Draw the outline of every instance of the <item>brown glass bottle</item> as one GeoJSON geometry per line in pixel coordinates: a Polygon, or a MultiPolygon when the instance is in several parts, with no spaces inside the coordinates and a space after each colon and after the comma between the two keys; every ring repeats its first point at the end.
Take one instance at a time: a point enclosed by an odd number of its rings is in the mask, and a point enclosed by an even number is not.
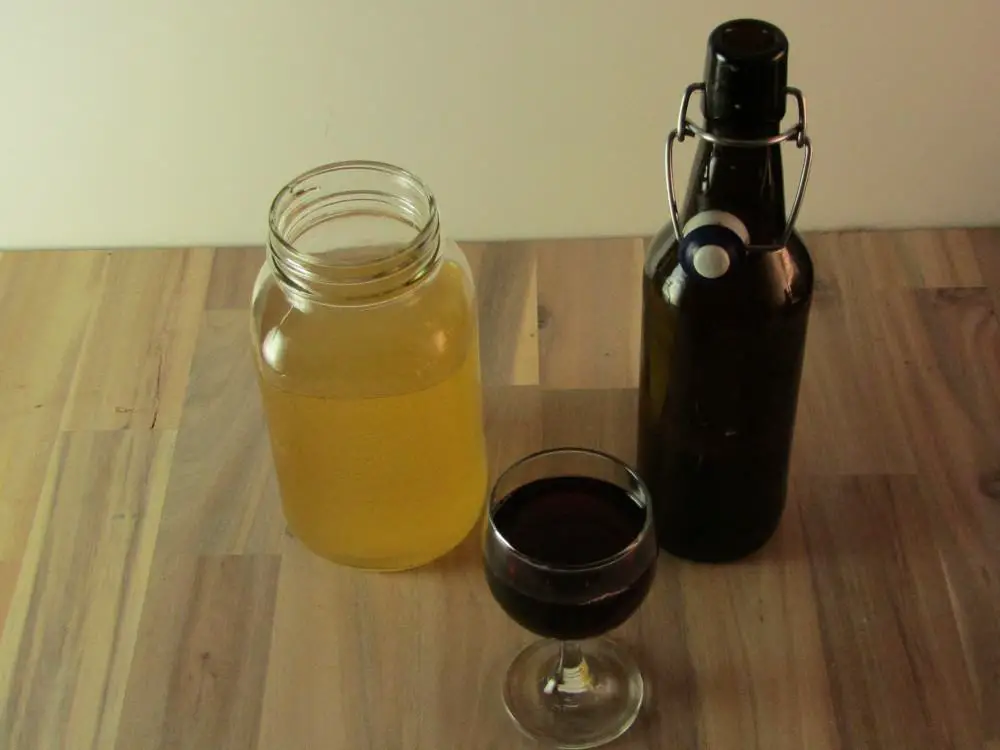
{"type": "Polygon", "coordinates": [[[690,87],[682,105],[683,137],[700,136],[684,206],[650,243],[644,272],[639,421],[639,470],[652,494],[659,543],[666,551],[692,560],[718,562],[740,559],[761,547],[776,531],[785,505],[788,468],[813,282],[812,262],[802,239],[791,229],[808,169],[808,153],[793,214],[786,219],[781,146],[786,139],[808,146],[801,94],[786,87],[788,42],[781,30],[762,21],[743,19],[722,24],[710,35],[704,84],[690,87]],[[684,113],[691,93],[703,92],[704,131],[688,123],[684,113]],[[788,131],[780,131],[789,93],[799,102],[799,125],[788,131]]]}

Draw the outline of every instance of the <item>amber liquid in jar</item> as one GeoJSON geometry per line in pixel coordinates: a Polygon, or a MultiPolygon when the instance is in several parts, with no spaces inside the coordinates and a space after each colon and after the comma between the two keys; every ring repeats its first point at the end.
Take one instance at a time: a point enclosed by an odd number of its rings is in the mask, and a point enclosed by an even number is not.
{"type": "MultiPolygon", "coordinates": [[[[290,531],[312,551],[332,561],[354,567],[381,570],[400,570],[419,566],[448,552],[465,538],[481,514],[488,481],[483,427],[477,324],[471,276],[463,254],[450,242],[424,276],[359,303],[298,294],[292,284],[277,282],[281,275],[264,266],[255,295],[260,386],[285,518],[290,531]]],[[[335,262],[355,273],[365,266],[365,252],[337,249],[335,262]]]]}

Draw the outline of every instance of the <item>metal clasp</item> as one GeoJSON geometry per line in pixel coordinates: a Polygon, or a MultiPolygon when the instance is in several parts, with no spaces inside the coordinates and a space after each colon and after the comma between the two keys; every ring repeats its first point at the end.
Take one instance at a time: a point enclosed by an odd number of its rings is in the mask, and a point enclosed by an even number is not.
{"type": "Polygon", "coordinates": [[[796,125],[774,136],[756,139],[735,139],[712,134],[689,120],[687,114],[692,96],[697,92],[705,93],[705,83],[691,83],[684,92],[678,114],[677,127],[670,132],[665,145],[665,172],[671,220],[676,238],[681,239],[681,229],[674,185],[673,152],[674,142],[682,142],[689,136],[702,139],[713,144],[730,147],[767,147],[793,140],[799,149],[804,148],[805,152],[797,188],[791,210],[786,221],[786,229],[780,245],[774,247],[786,246],[794,230],[794,225],[800,210],[811,166],[812,148],[807,132],[806,106],[803,94],[798,88],[786,87],[786,94],[794,98],[798,109],[798,120],[796,125]]]}

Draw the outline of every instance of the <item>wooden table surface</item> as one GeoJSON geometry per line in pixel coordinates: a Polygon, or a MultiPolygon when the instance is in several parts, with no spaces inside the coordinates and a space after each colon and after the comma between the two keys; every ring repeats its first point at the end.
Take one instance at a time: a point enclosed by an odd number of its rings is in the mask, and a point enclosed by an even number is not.
{"type": "MultiPolygon", "coordinates": [[[[0,256],[0,561],[0,749],[427,750],[529,748],[501,710],[500,676],[513,652],[532,638],[505,617],[484,586],[474,536],[453,554],[426,569],[398,575],[351,572],[315,558],[285,533],[255,384],[246,307],[261,251],[208,248],[164,251],[7,253],[0,256]]],[[[633,648],[646,672],[650,699],[638,724],[615,748],[1000,750],[1000,230],[884,232],[811,235],[818,276],[801,397],[788,508],[776,538],[756,557],[727,567],[698,566],[662,556],[651,597],[617,636],[633,648]]],[[[633,459],[642,240],[466,244],[480,287],[487,422],[492,472],[534,449],[567,444],[594,446],[633,459]]]]}

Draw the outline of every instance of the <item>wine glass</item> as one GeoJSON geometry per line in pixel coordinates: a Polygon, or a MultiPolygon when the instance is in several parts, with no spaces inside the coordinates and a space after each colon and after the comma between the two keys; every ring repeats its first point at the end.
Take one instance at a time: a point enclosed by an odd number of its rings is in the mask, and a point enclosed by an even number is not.
{"type": "Polygon", "coordinates": [[[503,698],[508,713],[523,732],[536,739],[563,748],[592,748],[613,740],[629,728],[639,713],[644,692],[642,675],[633,659],[612,641],[599,637],[625,622],[644,600],[655,574],[657,550],[649,493],[637,474],[616,458],[591,449],[563,448],[534,453],[516,462],[499,477],[488,499],[484,541],[484,567],[491,594],[509,616],[526,629],[544,638],[521,651],[510,664],[503,687],[503,698]]]}

